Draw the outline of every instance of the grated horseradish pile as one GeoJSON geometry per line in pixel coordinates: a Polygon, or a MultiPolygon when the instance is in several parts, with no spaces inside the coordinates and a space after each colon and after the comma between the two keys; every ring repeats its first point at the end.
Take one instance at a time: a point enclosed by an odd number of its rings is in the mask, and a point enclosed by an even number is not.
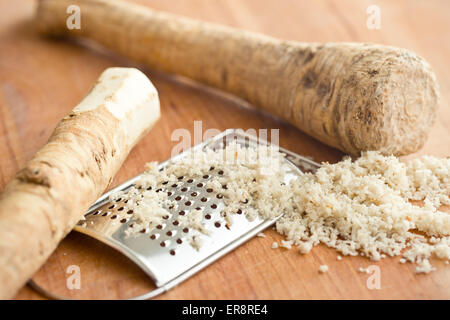
{"type": "MultiPolygon", "coordinates": [[[[214,151],[210,149],[190,151],[187,156],[171,164],[160,171],[156,162],[148,163],[145,172],[133,188],[126,193],[117,193],[111,196],[112,200],[122,197],[128,200],[127,206],[134,211],[135,227],[126,230],[130,236],[135,235],[143,228],[152,229],[161,223],[163,218],[168,215],[170,209],[176,209],[177,203],[169,200],[166,192],[157,192],[162,183],[176,182],[179,176],[201,177],[212,168],[220,168],[224,174],[211,177],[206,187],[222,194],[225,206],[221,213],[230,227],[233,222],[233,215],[242,208],[247,218],[251,220],[258,216],[264,219],[284,214],[276,223],[276,230],[287,238],[281,244],[288,249],[295,245],[302,254],[308,253],[315,245],[322,243],[335,249],[343,255],[362,255],[376,261],[389,256],[402,256],[401,262],[409,261],[417,264],[416,273],[427,273],[434,270],[429,261],[432,255],[448,261],[450,257],[450,214],[438,209],[443,205],[450,205],[450,158],[440,159],[428,156],[405,163],[393,156],[384,156],[376,152],[367,152],[354,161],[347,157],[337,164],[324,163],[315,173],[304,173],[288,184],[284,184],[285,167],[281,165],[282,156],[274,147],[260,146],[253,148],[245,148],[234,142],[221,149],[214,151]],[[408,200],[423,200],[424,206],[414,205],[408,200]]],[[[203,211],[194,209],[180,219],[180,224],[196,230],[207,238],[208,232],[202,225],[203,211]]],[[[194,236],[189,239],[191,245],[198,249],[202,242],[202,237],[194,236]]]]}

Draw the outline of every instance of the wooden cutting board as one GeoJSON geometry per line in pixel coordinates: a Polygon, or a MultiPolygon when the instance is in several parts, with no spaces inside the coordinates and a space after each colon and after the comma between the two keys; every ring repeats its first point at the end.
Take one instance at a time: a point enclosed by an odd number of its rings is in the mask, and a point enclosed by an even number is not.
{"type": "MultiPolygon", "coordinates": [[[[335,41],[377,42],[412,49],[429,61],[436,71],[441,88],[441,107],[435,127],[425,147],[410,159],[423,154],[450,156],[450,63],[450,1],[375,1],[381,10],[381,30],[368,30],[366,8],[374,1],[326,0],[321,1],[263,0],[143,0],[139,2],[152,7],[200,19],[243,28],[286,39],[316,42],[335,41]]],[[[398,263],[398,258],[374,263],[362,257],[345,258],[338,262],[336,252],[323,246],[315,247],[309,255],[300,255],[297,250],[271,249],[271,244],[282,239],[274,230],[267,230],[265,238],[255,238],[159,298],[164,299],[250,299],[293,298],[308,299],[391,298],[395,299],[426,298],[450,299],[450,268],[441,261],[432,261],[438,270],[428,275],[416,275],[414,265],[398,263]],[[381,273],[381,289],[369,290],[366,284],[369,275],[357,270],[370,265],[379,265],[381,273]],[[319,274],[318,269],[323,263],[329,266],[329,273],[319,274]]],[[[95,51],[67,42],[42,39],[36,34],[31,22],[36,2],[28,0],[0,0],[0,188],[4,187],[14,174],[47,140],[58,120],[77,104],[103,70],[111,66],[136,66],[105,52],[95,51]]],[[[319,161],[336,162],[342,157],[341,153],[314,140],[287,124],[252,108],[243,102],[191,83],[143,69],[158,89],[162,106],[162,119],[132,152],[113,183],[118,184],[142,171],[145,162],[152,160],[162,161],[168,158],[177,141],[171,141],[171,133],[178,128],[193,130],[195,120],[203,120],[203,130],[210,128],[279,128],[281,146],[319,161]]],[[[71,232],[34,278],[38,283],[55,292],[75,298],[126,298],[150,290],[154,284],[135,266],[115,251],[83,235],[71,232]],[[81,273],[81,290],[66,290],[67,270],[70,265],[79,265],[81,273]]],[[[25,286],[17,295],[16,299],[38,299],[42,297],[25,286]]]]}

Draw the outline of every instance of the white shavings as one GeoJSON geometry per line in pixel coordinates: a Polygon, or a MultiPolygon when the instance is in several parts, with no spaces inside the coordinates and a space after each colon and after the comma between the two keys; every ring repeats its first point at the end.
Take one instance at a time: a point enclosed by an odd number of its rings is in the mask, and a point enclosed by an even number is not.
{"type": "MultiPolygon", "coordinates": [[[[366,152],[360,158],[353,162],[348,158],[334,165],[325,164],[314,174],[308,173],[303,175],[291,184],[293,207],[295,211],[289,211],[276,223],[277,231],[300,247],[305,241],[315,245],[323,243],[338,250],[343,255],[362,255],[376,261],[387,255],[392,256],[400,255],[405,248],[405,256],[408,260],[423,265],[424,258],[433,255],[443,259],[449,255],[450,247],[445,237],[450,234],[450,215],[437,210],[432,201],[425,201],[425,207],[415,206],[408,201],[407,194],[411,194],[410,165],[402,163],[395,157],[385,157],[375,152],[366,152]],[[419,239],[423,238],[414,233],[415,229],[441,240],[425,247],[419,239]]],[[[431,162],[441,170],[435,170],[435,174],[442,174],[439,179],[442,184],[436,184],[427,198],[432,198],[437,194],[441,194],[440,199],[446,199],[442,195],[448,188],[449,181],[442,166],[449,167],[448,159],[442,159],[440,168],[435,162],[440,160],[431,162]]],[[[416,184],[416,190],[426,190],[416,184]]]]}
{"type": "Polygon", "coordinates": [[[369,272],[368,268],[366,268],[360,267],[358,271],[361,273],[369,273],[369,272]]]}
{"type": "Polygon", "coordinates": [[[199,210],[195,209],[187,212],[186,212],[184,216],[179,216],[178,220],[183,227],[185,227],[196,230],[205,235],[209,235],[210,231],[206,229],[203,223],[203,209],[199,210]]]}
{"type": "MultiPolygon", "coordinates": [[[[234,214],[244,214],[248,220],[252,220],[259,216],[264,219],[273,217],[285,209],[283,203],[279,203],[276,199],[281,199],[288,203],[289,197],[288,186],[282,184],[285,173],[286,167],[283,161],[283,155],[279,153],[276,147],[259,146],[255,148],[246,148],[233,141],[224,149],[215,150],[210,149],[189,151],[183,158],[171,161],[161,170],[156,162],[147,163],[145,172],[131,189],[124,192],[117,192],[110,197],[113,202],[120,198],[127,199],[127,210],[131,209],[135,212],[133,217],[134,227],[127,230],[127,235],[138,235],[141,230],[151,231],[163,222],[164,217],[171,216],[170,210],[176,210],[179,206],[176,201],[169,201],[165,185],[177,184],[180,177],[190,177],[195,180],[206,175],[211,176],[205,186],[206,190],[212,189],[210,193],[215,195],[224,202],[225,206],[219,204],[221,218],[223,218],[227,228],[232,227],[234,214]]],[[[200,210],[185,210],[184,215],[178,217],[179,226],[195,230],[205,235],[210,234],[203,222],[205,213],[203,206],[200,210]]],[[[198,237],[191,241],[198,249],[200,241],[198,237]]]]}
{"type": "Polygon", "coordinates": [[[313,246],[311,242],[306,242],[300,241],[302,242],[297,243],[297,247],[298,247],[300,253],[302,254],[306,254],[310,252],[313,246]]]}
{"type": "Polygon", "coordinates": [[[203,243],[203,240],[198,235],[194,235],[194,236],[188,238],[189,243],[192,247],[198,251],[201,247],[203,243]]]}
{"type": "Polygon", "coordinates": [[[450,205],[450,158],[439,159],[431,156],[424,156],[420,159],[412,160],[408,165],[407,169],[407,174],[409,178],[409,187],[405,194],[405,195],[414,200],[422,200],[424,199],[429,202],[435,207],[439,207],[441,205],[450,205]]]}
{"type": "MultiPolygon", "coordinates": [[[[139,227],[154,228],[173,205],[176,209],[177,204],[167,200],[166,192],[155,192],[163,181],[176,182],[179,176],[199,177],[211,172],[211,178],[205,186],[223,197],[221,215],[229,228],[233,222],[233,216],[243,213],[250,221],[258,217],[265,219],[283,215],[276,223],[276,230],[285,237],[280,246],[290,249],[295,244],[301,254],[305,254],[320,243],[336,249],[341,255],[363,256],[375,261],[388,256],[392,257],[402,255],[404,260],[418,264],[418,272],[429,272],[433,269],[428,260],[432,255],[445,260],[450,259],[450,214],[438,210],[440,204],[449,204],[450,183],[449,178],[450,160],[427,157],[404,163],[394,156],[387,157],[375,152],[366,152],[355,161],[347,158],[336,164],[325,164],[314,173],[304,173],[289,184],[284,183],[285,170],[281,155],[273,148],[262,147],[254,148],[245,148],[236,143],[231,143],[224,149],[189,152],[187,156],[171,163],[160,172],[156,163],[150,163],[145,174],[137,184],[142,190],[132,189],[125,195],[121,194],[112,197],[128,197],[128,207],[133,208],[139,227]],[[412,204],[409,200],[424,200],[424,207],[412,204]],[[418,235],[417,231],[423,232],[427,236],[418,235]]],[[[179,220],[181,225],[185,225],[202,233],[207,233],[202,224],[203,212],[190,211],[179,220]]],[[[279,244],[274,242],[271,248],[278,248],[279,244]]]]}
{"type": "Polygon", "coordinates": [[[321,265],[319,268],[319,273],[324,273],[328,272],[329,268],[327,265],[321,265]]]}
{"type": "Polygon", "coordinates": [[[260,233],[257,234],[258,237],[266,238],[266,235],[265,234],[260,232],[260,233]]]}
{"type": "Polygon", "coordinates": [[[416,273],[428,273],[435,270],[431,265],[428,259],[433,255],[441,259],[450,259],[450,237],[444,237],[440,238],[431,238],[432,243],[419,238],[411,241],[411,248],[402,255],[406,260],[417,264],[416,273]]]}
{"type": "Polygon", "coordinates": [[[167,199],[167,195],[161,192],[157,192],[153,189],[140,192],[134,186],[128,190],[127,194],[121,193],[121,197],[128,199],[127,210],[133,209],[134,228],[128,228],[125,232],[127,236],[136,235],[142,230],[152,230],[163,222],[163,218],[170,215],[170,212],[166,208],[172,205],[174,206],[177,204],[167,199]]]}
{"type": "Polygon", "coordinates": [[[417,267],[416,268],[416,273],[429,273],[437,269],[431,266],[428,259],[424,259],[426,260],[421,261],[417,267]]]}
{"type": "Polygon", "coordinates": [[[291,249],[292,247],[293,241],[289,241],[281,240],[281,244],[280,246],[285,248],[287,249],[291,249]]]}

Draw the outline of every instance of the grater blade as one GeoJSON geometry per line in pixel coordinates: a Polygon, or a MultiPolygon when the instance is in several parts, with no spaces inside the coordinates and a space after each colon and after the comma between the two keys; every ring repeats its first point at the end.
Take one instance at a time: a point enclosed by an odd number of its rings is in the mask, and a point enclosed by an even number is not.
{"type": "MultiPolygon", "coordinates": [[[[239,210],[233,217],[233,224],[229,227],[220,213],[225,206],[220,194],[206,188],[206,182],[214,175],[221,174],[219,169],[212,169],[201,178],[179,177],[176,184],[161,186],[162,192],[167,192],[169,200],[178,201],[177,209],[169,210],[170,214],[163,223],[152,230],[141,230],[138,236],[134,237],[127,236],[125,232],[132,222],[133,211],[125,209],[124,200],[119,198],[112,202],[108,197],[113,193],[127,190],[138,180],[140,176],[134,178],[103,195],[86,213],[85,218],[78,223],[75,230],[95,238],[117,250],[129,258],[151,277],[158,288],[154,294],[150,293],[146,298],[154,296],[173,287],[254,236],[274,223],[280,217],[264,220],[259,218],[249,221],[245,216],[245,212],[239,210]],[[186,238],[196,232],[180,225],[177,219],[182,215],[188,215],[190,211],[198,208],[203,208],[203,225],[210,231],[210,235],[202,237],[203,243],[200,248],[196,249],[189,244],[186,238]]],[[[267,143],[240,130],[226,130],[220,134],[192,148],[223,148],[225,142],[235,141],[244,146],[254,146],[267,143]]],[[[285,163],[287,170],[285,177],[285,183],[297,177],[301,171],[314,171],[319,165],[313,161],[286,150],[279,148],[280,152],[286,154],[285,163]]],[[[160,168],[169,165],[169,161],[180,159],[188,153],[186,151],[160,164],[160,168]]]]}

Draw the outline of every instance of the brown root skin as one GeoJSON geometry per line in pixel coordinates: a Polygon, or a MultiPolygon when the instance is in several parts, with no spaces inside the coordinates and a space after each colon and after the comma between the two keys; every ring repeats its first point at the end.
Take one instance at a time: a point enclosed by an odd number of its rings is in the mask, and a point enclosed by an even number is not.
{"type": "MultiPolygon", "coordinates": [[[[116,90],[126,90],[119,96],[126,100],[117,102],[118,97],[113,97],[114,102],[107,106],[108,100],[99,105],[93,104],[91,109],[75,112],[62,120],[58,125],[47,143],[25,166],[6,187],[0,196],[0,299],[11,298],[39,268],[49,256],[61,240],[75,225],[88,209],[109,185],[131,149],[143,135],[149,130],[159,117],[159,101],[156,95],[141,96],[148,100],[125,105],[126,101],[132,101],[132,95],[122,86],[118,86],[116,90]],[[113,113],[122,110],[130,110],[123,118],[113,113]],[[144,109],[146,113],[145,122],[140,121],[144,109]]],[[[154,90],[147,78],[135,69],[111,68],[103,73],[102,82],[93,94],[98,99],[84,101],[99,101],[103,92],[117,93],[109,87],[110,79],[119,77],[121,82],[141,85],[148,94],[154,90]]]]}
{"type": "Polygon", "coordinates": [[[407,50],[371,44],[330,44],[322,47],[312,60],[312,66],[306,73],[306,79],[315,78],[314,87],[305,89],[306,93],[299,93],[301,99],[312,102],[306,104],[308,113],[305,117],[314,120],[309,123],[303,123],[309,133],[314,132],[319,140],[357,156],[361,151],[378,150],[386,154],[404,155],[414,152],[422,147],[435,120],[438,103],[438,92],[435,78],[429,66],[424,60],[407,50]],[[321,76],[318,69],[320,65],[325,72],[321,76]],[[314,59],[327,62],[315,64],[314,59]]]}
{"type": "Polygon", "coordinates": [[[314,44],[279,40],[262,35],[159,12],[123,1],[109,0],[41,0],[35,20],[42,33],[48,35],[87,37],[124,56],[145,63],[155,69],[179,74],[234,94],[265,110],[290,122],[305,132],[326,144],[353,155],[366,150],[379,150],[386,154],[404,155],[416,151],[424,144],[435,118],[438,102],[438,90],[434,74],[427,63],[415,54],[403,49],[373,44],[343,43],[314,44]],[[66,26],[68,4],[78,4],[82,9],[82,26],[80,30],[69,30],[66,26]]]}
{"type": "Polygon", "coordinates": [[[58,243],[73,227],[93,202],[101,195],[111,178],[119,168],[129,150],[123,150],[118,161],[112,161],[110,149],[115,143],[123,143],[125,137],[120,135],[119,121],[105,109],[88,112],[73,119],[63,121],[56,129],[51,139],[16,176],[3,192],[0,199],[0,263],[2,271],[0,273],[0,298],[7,298],[18,289],[18,283],[23,286],[24,274],[31,275],[30,270],[36,270],[55,248],[58,243]],[[97,150],[101,150],[97,157],[97,150]]]}

